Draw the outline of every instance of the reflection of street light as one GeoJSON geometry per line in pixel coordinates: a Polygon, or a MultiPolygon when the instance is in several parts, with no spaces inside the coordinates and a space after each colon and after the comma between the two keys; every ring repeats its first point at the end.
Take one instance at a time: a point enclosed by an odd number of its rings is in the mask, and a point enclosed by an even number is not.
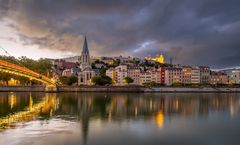
{"type": "Polygon", "coordinates": [[[164,115],[162,111],[159,111],[157,114],[155,119],[156,119],[157,126],[160,128],[163,128],[164,124],[164,115]]]}
{"type": "Polygon", "coordinates": [[[9,102],[8,102],[11,108],[11,109],[16,105],[17,101],[17,99],[16,94],[12,93],[8,96],[9,98],[8,97],[9,102]]]}

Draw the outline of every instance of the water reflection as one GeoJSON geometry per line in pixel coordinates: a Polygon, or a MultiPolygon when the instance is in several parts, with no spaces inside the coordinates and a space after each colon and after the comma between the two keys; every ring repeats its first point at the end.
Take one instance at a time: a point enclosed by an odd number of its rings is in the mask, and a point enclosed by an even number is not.
{"type": "Polygon", "coordinates": [[[232,118],[238,116],[240,108],[240,98],[238,94],[132,94],[115,94],[93,93],[69,93],[55,94],[33,93],[0,93],[0,125],[3,131],[9,128],[14,128],[17,123],[30,122],[34,120],[44,120],[59,119],[72,122],[77,122],[81,123],[81,129],[83,142],[86,144],[90,132],[89,127],[90,120],[101,120],[105,122],[122,122],[126,120],[149,120],[155,123],[156,127],[160,128],[164,128],[165,124],[171,121],[171,118],[178,116],[182,117],[199,118],[207,118],[215,112],[222,112],[228,115],[232,118]]]}
{"type": "Polygon", "coordinates": [[[58,105],[56,97],[56,94],[44,94],[44,96],[38,96],[38,95],[33,97],[31,93],[26,95],[27,94],[18,94],[18,97],[16,93],[11,93],[7,94],[3,94],[0,98],[1,98],[0,103],[0,126],[1,128],[5,128],[9,127],[15,123],[20,122],[24,122],[33,120],[35,117],[40,116],[44,116],[46,113],[48,117],[52,117],[52,112],[57,109],[57,105],[58,105]]]}

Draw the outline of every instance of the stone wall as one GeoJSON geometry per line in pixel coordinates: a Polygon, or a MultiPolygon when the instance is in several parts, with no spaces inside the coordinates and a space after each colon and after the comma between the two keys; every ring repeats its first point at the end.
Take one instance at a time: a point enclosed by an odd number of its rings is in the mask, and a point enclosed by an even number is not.
{"type": "Polygon", "coordinates": [[[0,92],[44,92],[45,90],[45,86],[0,86],[0,92]]]}
{"type": "Polygon", "coordinates": [[[64,86],[59,86],[58,89],[59,92],[143,92],[145,91],[145,87],[129,87],[123,86],[125,87],[117,86],[102,86],[104,87],[98,86],[85,87],[87,86],[78,87],[64,86]]]}
{"type": "Polygon", "coordinates": [[[160,88],[148,88],[144,91],[147,92],[161,92],[165,93],[170,92],[181,92],[185,93],[190,92],[190,93],[194,92],[199,93],[206,93],[211,92],[209,93],[214,92],[214,93],[219,92],[240,92],[240,88],[208,88],[210,87],[204,88],[185,88],[169,87],[164,87],[160,88]]]}
{"type": "MultiPolygon", "coordinates": [[[[228,93],[236,92],[240,92],[240,88],[183,88],[171,87],[151,88],[142,87],[134,86],[88,86],[90,87],[84,86],[80,86],[82,87],[76,86],[58,86],[58,92],[120,92],[118,93],[125,92],[136,92],[145,93],[143,92],[150,93],[176,93],[180,92],[185,93],[194,93],[192,92],[201,93],[218,93],[223,92],[228,93]]],[[[46,87],[44,86],[0,86],[0,92],[42,92],[46,91],[46,87]]],[[[51,91],[49,92],[53,92],[55,91],[51,91]]]]}

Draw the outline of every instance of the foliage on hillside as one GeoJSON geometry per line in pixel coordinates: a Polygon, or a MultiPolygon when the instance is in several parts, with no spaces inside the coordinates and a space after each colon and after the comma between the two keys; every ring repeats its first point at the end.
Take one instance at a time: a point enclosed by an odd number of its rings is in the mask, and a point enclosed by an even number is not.
{"type": "MultiPolygon", "coordinates": [[[[44,59],[42,58],[38,60],[34,60],[26,57],[21,57],[17,58],[10,56],[0,56],[0,60],[3,60],[17,65],[25,67],[29,69],[38,73],[43,74],[41,75],[51,76],[52,71],[53,72],[52,68],[52,64],[51,63],[48,59],[44,59]]],[[[7,83],[11,78],[13,78],[20,81],[21,84],[29,84],[30,82],[30,80],[29,79],[24,77],[16,76],[9,74],[1,72],[0,73],[0,81],[2,81],[7,83]]]]}

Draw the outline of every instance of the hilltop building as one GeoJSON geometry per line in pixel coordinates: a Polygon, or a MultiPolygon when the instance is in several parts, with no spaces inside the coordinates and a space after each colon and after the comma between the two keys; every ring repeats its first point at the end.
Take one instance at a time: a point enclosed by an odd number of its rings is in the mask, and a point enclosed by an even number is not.
{"type": "Polygon", "coordinates": [[[157,57],[153,58],[149,57],[145,57],[146,60],[154,61],[160,63],[160,64],[164,64],[165,63],[165,59],[163,54],[162,54],[157,57]]]}

